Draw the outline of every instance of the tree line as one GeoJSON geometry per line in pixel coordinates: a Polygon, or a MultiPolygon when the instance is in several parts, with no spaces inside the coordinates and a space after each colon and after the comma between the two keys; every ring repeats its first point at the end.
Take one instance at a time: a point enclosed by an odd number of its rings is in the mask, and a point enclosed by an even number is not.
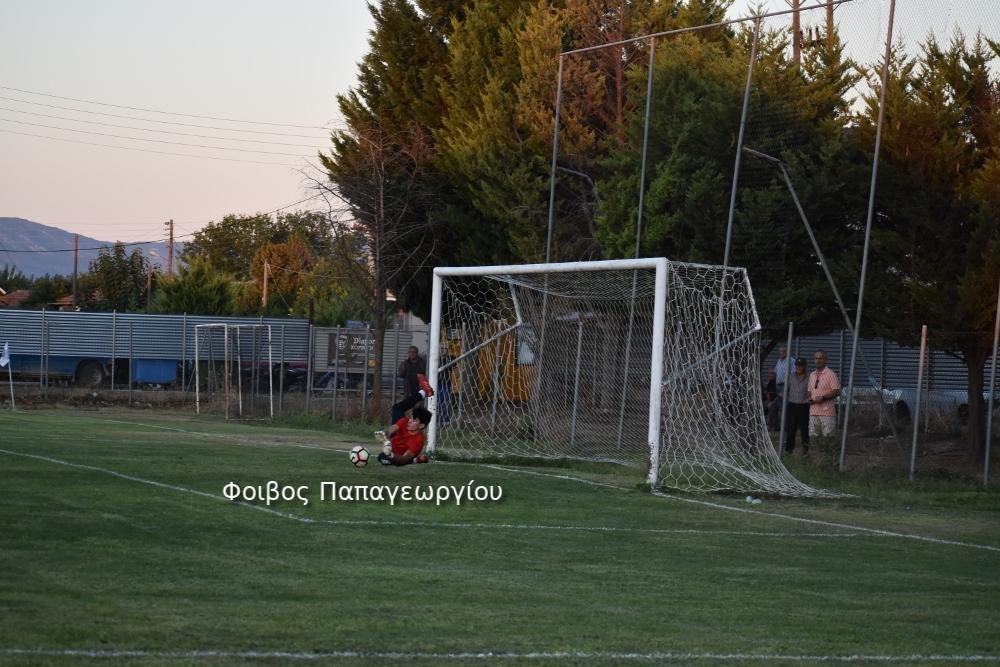
{"type": "MultiPolygon", "coordinates": [[[[378,352],[392,302],[427,317],[433,266],[539,262],[546,257],[554,105],[560,52],[724,19],[731,0],[379,0],[369,5],[375,24],[353,89],[336,96],[347,128],[333,133],[311,185],[327,202],[327,212],[228,216],[196,233],[183,252],[180,273],[170,281],[156,273],[147,292],[148,265],[118,246],[101,255],[89,273],[101,301],[88,306],[171,312],[288,314],[331,325],[352,318],[372,321],[378,352]],[[267,270],[269,299],[261,298],[267,270]]],[[[551,261],[663,256],[682,261],[721,263],[753,24],[739,24],[659,39],[653,61],[646,180],[639,183],[649,45],[642,41],[564,58],[551,261]],[[641,234],[637,235],[639,187],[644,191],[641,234]]],[[[1000,266],[1000,47],[994,35],[957,35],[945,45],[928,37],[913,54],[894,47],[890,60],[863,334],[914,344],[922,323],[930,326],[935,347],[952,350],[969,368],[971,443],[982,444],[984,363],[989,356],[1000,266]]],[[[744,145],[782,161],[849,311],[857,298],[883,63],[854,62],[844,54],[848,37],[832,32],[793,59],[788,32],[764,25],[758,45],[744,145]]],[[[774,164],[747,154],[737,194],[730,264],[747,267],[766,337],[780,338],[787,322],[814,333],[843,328],[843,320],[782,176],[774,164]]]]}
{"type": "MultiPolygon", "coordinates": [[[[320,158],[326,173],[315,185],[342,203],[363,232],[375,266],[374,289],[393,289],[410,308],[427,313],[433,266],[535,262],[545,260],[557,68],[559,53],[645,34],[723,20],[730,0],[380,0],[369,5],[375,21],[356,87],[337,98],[348,128],[333,135],[331,150],[320,158]]],[[[695,262],[722,263],[737,136],[754,25],[746,24],[685,33],[658,40],[653,64],[646,182],[639,184],[649,42],[641,41],[564,57],[551,255],[553,262],[654,255],[695,262]],[[641,235],[636,239],[639,187],[645,194],[641,235]]],[[[982,446],[983,366],[990,353],[1000,261],[1000,89],[997,35],[956,35],[945,45],[929,36],[913,54],[897,44],[889,59],[882,147],[863,332],[912,345],[923,323],[935,332],[935,346],[953,351],[969,367],[970,443],[982,446]]],[[[857,301],[883,62],[855,62],[845,56],[845,37],[834,30],[794,60],[787,30],[764,27],[758,46],[745,145],[782,161],[847,305],[857,301]]],[[[745,157],[736,203],[731,263],[747,267],[765,334],[778,338],[789,320],[814,333],[843,327],[843,320],[781,174],[771,162],[745,157]]]]}

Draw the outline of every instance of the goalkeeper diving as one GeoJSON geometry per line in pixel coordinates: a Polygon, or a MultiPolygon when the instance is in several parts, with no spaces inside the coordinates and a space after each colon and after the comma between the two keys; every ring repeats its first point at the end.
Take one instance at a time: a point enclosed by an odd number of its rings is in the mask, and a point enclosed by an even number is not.
{"type": "Polygon", "coordinates": [[[375,438],[383,442],[383,450],[378,457],[380,464],[401,466],[413,463],[428,463],[428,457],[422,453],[426,438],[425,430],[432,417],[432,413],[421,405],[422,401],[434,393],[425,376],[421,374],[418,378],[421,388],[417,394],[406,398],[392,406],[392,417],[395,422],[384,431],[375,431],[375,438]]]}

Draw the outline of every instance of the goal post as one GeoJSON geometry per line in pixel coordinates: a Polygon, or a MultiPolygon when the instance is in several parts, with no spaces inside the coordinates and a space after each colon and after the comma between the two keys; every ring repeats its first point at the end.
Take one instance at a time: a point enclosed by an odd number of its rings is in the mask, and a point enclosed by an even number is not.
{"type": "Polygon", "coordinates": [[[265,416],[274,419],[274,368],[272,328],[271,324],[252,324],[208,323],[194,325],[194,362],[195,410],[200,415],[204,402],[222,403],[226,419],[230,419],[233,399],[238,417],[243,418],[258,414],[257,398],[266,392],[265,416]],[[249,395],[244,401],[244,387],[249,395]],[[266,383],[262,374],[267,370],[266,383]]]}
{"type": "Polygon", "coordinates": [[[662,258],[478,267],[439,267],[434,270],[427,374],[436,394],[428,403],[434,415],[428,429],[428,450],[471,459],[522,458],[575,459],[612,462],[643,468],[650,486],[703,491],[747,491],[798,496],[830,495],[795,480],[780,461],[763,418],[760,376],[760,325],[745,269],[675,262],[662,258]]]}
{"type": "MultiPolygon", "coordinates": [[[[507,265],[484,267],[437,267],[433,273],[431,322],[429,338],[428,376],[433,389],[437,394],[440,365],[440,348],[442,321],[442,302],[443,280],[449,277],[485,277],[508,274],[529,276],[534,275],[570,274],[576,272],[648,270],[655,271],[655,287],[657,291],[650,335],[652,342],[650,360],[649,405],[647,444],[649,448],[648,482],[656,484],[656,458],[659,446],[661,391],[657,380],[663,361],[663,323],[665,315],[666,274],[668,265],[666,258],[645,259],[517,265],[507,265]]],[[[428,452],[436,452],[439,419],[435,418],[431,422],[428,431],[428,452]]],[[[516,318],[513,327],[524,326],[518,300],[514,297],[511,304],[516,318]]],[[[545,320],[543,315],[542,324],[544,329],[545,320]]]]}

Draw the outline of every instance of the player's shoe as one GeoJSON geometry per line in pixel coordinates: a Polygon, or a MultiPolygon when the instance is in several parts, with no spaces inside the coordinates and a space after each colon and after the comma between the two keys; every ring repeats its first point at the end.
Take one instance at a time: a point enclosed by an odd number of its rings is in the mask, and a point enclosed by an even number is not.
{"type": "Polygon", "coordinates": [[[393,462],[391,457],[383,452],[378,455],[377,460],[383,465],[392,465],[393,462]]]}
{"type": "Polygon", "coordinates": [[[429,462],[428,456],[422,454],[417,456],[413,458],[413,463],[418,464],[422,464],[429,462]]]}
{"type": "Polygon", "coordinates": [[[423,397],[426,398],[433,396],[434,392],[430,384],[427,379],[426,375],[422,374],[418,374],[417,377],[418,383],[420,387],[420,392],[423,397]]]}

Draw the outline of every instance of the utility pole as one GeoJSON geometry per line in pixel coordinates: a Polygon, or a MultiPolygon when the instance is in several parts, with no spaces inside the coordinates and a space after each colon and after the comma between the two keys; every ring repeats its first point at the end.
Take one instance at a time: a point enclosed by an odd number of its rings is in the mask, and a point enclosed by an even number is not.
{"type": "Polygon", "coordinates": [[[264,263],[263,283],[262,296],[262,300],[261,304],[262,308],[266,308],[268,297],[268,288],[269,268],[269,264],[266,260],[264,263]]]}
{"type": "Polygon", "coordinates": [[[801,64],[802,33],[800,19],[800,8],[801,0],[787,0],[792,10],[792,24],[791,28],[792,34],[792,39],[793,59],[796,64],[801,64]]]}
{"type": "Polygon", "coordinates": [[[173,277],[173,266],[174,244],[174,222],[172,219],[168,221],[169,234],[168,247],[167,270],[168,279],[173,277]]]}
{"type": "Polygon", "coordinates": [[[78,280],[78,268],[79,238],[79,234],[74,234],[73,259],[72,293],[72,305],[74,312],[77,306],[78,280]]]}
{"type": "Polygon", "coordinates": [[[147,314],[149,313],[151,298],[152,281],[153,269],[151,262],[147,268],[146,293],[146,305],[145,309],[147,314]]]}
{"type": "Polygon", "coordinates": [[[828,49],[832,49],[834,44],[834,11],[833,0],[827,0],[826,9],[826,17],[827,29],[826,40],[828,49]]]}

